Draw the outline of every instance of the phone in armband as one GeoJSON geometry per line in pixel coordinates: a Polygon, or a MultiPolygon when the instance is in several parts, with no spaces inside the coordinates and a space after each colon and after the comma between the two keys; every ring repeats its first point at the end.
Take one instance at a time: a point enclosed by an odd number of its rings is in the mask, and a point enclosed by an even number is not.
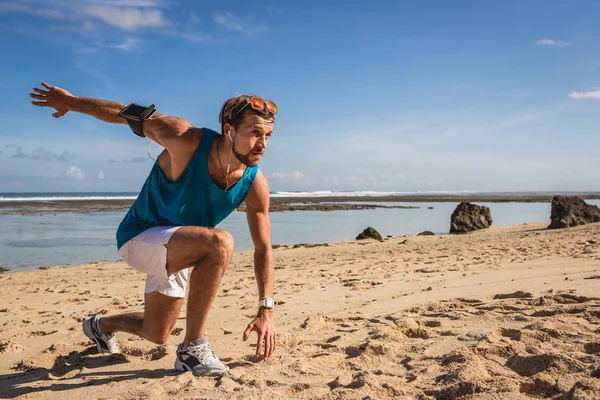
{"type": "Polygon", "coordinates": [[[141,137],[145,137],[143,130],[143,121],[150,118],[156,111],[154,103],[147,107],[145,107],[135,103],[131,103],[118,114],[125,119],[133,132],[137,135],[141,137]]]}

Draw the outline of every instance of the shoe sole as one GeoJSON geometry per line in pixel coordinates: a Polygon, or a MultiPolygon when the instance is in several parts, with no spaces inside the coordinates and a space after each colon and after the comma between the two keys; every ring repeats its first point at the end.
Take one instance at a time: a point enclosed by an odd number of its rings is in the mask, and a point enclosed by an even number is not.
{"type": "Polygon", "coordinates": [[[180,372],[185,372],[190,371],[193,375],[198,376],[210,376],[217,377],[221,376],[230,369],[224,370],[207,370],[201,373],[191,368],[186,364],[182,362],[177,358],[174,365],[175,369],[180,372]]]}
{"type": "Polygon", "coordinates": [[[107,353],[111,353],[107,350],[104,350],[101,346],[98,341],[95,337],[91,329],[91,323],[94,321],[90,320],[85,320],[82,324],[82,328],[85,335],[96,344],[98,353],[100,354],[107,353]]]}

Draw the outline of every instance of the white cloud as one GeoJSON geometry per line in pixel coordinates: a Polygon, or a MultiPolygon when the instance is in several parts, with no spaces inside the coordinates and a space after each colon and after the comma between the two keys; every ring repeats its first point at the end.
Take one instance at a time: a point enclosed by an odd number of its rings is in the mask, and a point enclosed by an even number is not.
{"type": "Polygon", "coordinates": [[[65,170],[65,175],[74,179],[78,180],[82,180],[86,177],[85,176],[84,172],[79,168],[75,166],[71,166],[66,172],[65,170]]]}
{"type": "Polygon", "coordinates": [[[161,10],[151,9],[147,10],[135,8],[110,6],[111,5],[97,5],[95,6],[84,7],[80,9],[80,13],[93,19],[99,20],[109,25],[128,31],[132,31],[147,28],[165,27],[169,24],[161,10]]]}
{"type": "MultiPolygon", "coordinates": [[[[84,29],[94,28],[98,22],[103,23],[127,31],[140,30],[146,28],[164,27],[170,24],[158,7],[158,2],[142,1],[138,2],[132,1],[99,1],[89,0],[76,3],[56,1],[52,4],[52,8],[42,7],[37,3],[29,1],[18,4],[0,3],[0,11],[25,13],[53,20],[66,20],[83,24],[84,29]]],[[[46,5],[49,3],[41,3],[46,5]]]]}
{"type": "Polygon", "coordinates": [[[226,30],[234,31],[249,35],[254,35],[267,30],[267,26],[259,23],[256,23],[248,19],[243,19],[232,14],[233,13],[226,12],[215,15],[214,22],[223,26],[226,30]]]}
{"type": "Polygon", "coordinates": [[[539,40],[538,40],[534,43],[537,45],[546,46],[567,47],[571,45],[570,43],[551,39],[544,38],[539,40]]]}
{"type": "Polygon", "coordinates": [[[275,179],[300,179],[304,178],[304,174],[298,171],[295,171],[291,173],[274,173],[270,176],[275,179]]]}
{"type": "Polygon", "coordinates": [[[42,149],[36,149],[31,152],[33,153],[23,153],[21,146],[16,146],[17,152],[16,154],[12,155],[12,158],[19,158],[30,159],[40,161],[56,161],[63,162],[71,160],[74,156],[65,150],[62,154],[57,154],[51,151],[42,149]]]}
{"type": "Polygon", "coordinates": [[[574,99],[600,99],[600,90],[592,90],[594,91],[582,92],[573,92],[569,94],[569,98],[570,97],[574,99]]]}
{"type": "Polygon", "coordinates": [[[102,180],[106,177],[105,176],[103,170],[100,170],[97,175],[97,179],[102,180]]]}
{"type": "MultiPolygon", "coordinates": [[[[49,20],[62,22],[49,24],[48,28],[56,32],[78,32],[82,33],[97,31],[108,33],[115,28],[121,35],[121,31],[134,32],[150,29],[159,34],[183,39],[195,43],[206,41],[210,36],[197,32],[183,32],[175,28],[184,24],[169,20],[164,10],[168,5],[165,1],[123,0],[82,0],[75,2],[64,0],[43,1],[37,0],[22,0],[17,4],[0,2],[0,13],[24,13],[40,17],[49,20]]],[[[112,45],[99,44],[98,47],[109,48],[120,50],[132,50],[137,43],[134,38],[128,38],[121,43],[112,45]]],[[[192,22],[197,22],[201,19],[191,11],[190,18],[192,22]]],[[[84,46],[84,51],[89,52],[91,48],[84,46]]]]}
{"type": "Polygon", "coordinates": [[[98,46],[106,48],[115,49],[123,51],[128,51],[132,50],[138,46],[139,40],[135,38],[127,37],[123,42],[114,44],[105,44],[99,43],[98,46]]]}
{"type": "Polygon", "coordinates": [[[0,3],[0,11],[13,12],[29,12],[30,10],[28,6],[24,4],[6,3],[0,3]]]}
{"type": "Polygon", "coordinates": [[[164,30],[160,33],[166,36],[176,37],[184,39],[188,41],[196,43],[201,42],[205,42],[211,40],[211,37],[208,35],[197,33],[184,32],[173,30],[164,30]]]}
{"type": "Polygon", "coordinates": [[[159,1],[147,0],[88,0],[89,3],[109,5],[113,6],[122,7],[136,7],[140,8],[149,7],[156,8],[154,7],[159,7],[162,5],[159,1]]]}
{"type": "MultiPolygon", "coordinates": [[[[98,31],[104,38],[115,37],[115,34],[122,35],[123,31],[131,33],[150,30],[157,34],[185,40],[192,43],[201,43],[211,40],[211,36],[197,31],[180,28],[191,24],[198,24],[202,19],[190,9],[175,13],[172,1],[166,0],[81,0],[76,1],[71,0],[23,0],[13,3],[0,1],[0,13],[20,13],[32,15],[51,22],[45,26],[36,21],[37,34],[46,35],[48,29],[56,33],[53,38],[53,43],[64,44],[59,35],[64,32],[69,34],[69,45],[84,53],[91,53],[100,48],[107,48],[124,51],[134,50],[141,39],[127,38],[122,43],[110,44],[103,43],[94,45],[90,42],[98,31]],[[82,35],[72,35],[72,31],[82,35]]],[[[267,26],[256,21],[253,17],[241,18],[227,12],[218,14],[214,18],[214,22],[223,26],[228,30],[239,32],[250,36],[267,30],[267,26]]],[[[24,34],[32,35],[31,29],[13,28],[24,34]]]]}

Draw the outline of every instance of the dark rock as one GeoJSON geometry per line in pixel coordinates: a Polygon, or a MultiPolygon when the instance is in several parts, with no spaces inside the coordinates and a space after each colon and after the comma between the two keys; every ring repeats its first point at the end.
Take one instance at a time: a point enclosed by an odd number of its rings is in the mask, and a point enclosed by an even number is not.
{"type": "Polygon", "coordinates": [[[461,202],[457,207],[452,214],[451,221],[450,233],[464,233],[480,229],[485,229],[492,225],[492,219],[490,211],[488,207],[475,205],[467,202],[461,202]]]}
{"type": "Polygon", "coordinates": [[[362,240],[370,238],[378,240],[383,240],[382,236],[375,229],[371,227],[367,227],[365,230],[356,237],[356,240],[362,240]]]}
{"type": "Polygon", "coordinates": [[[422,231],[424,232],[420,232],[417,236],[434,235],[436,234],[431,231],[422,231]]]}
{"type": "MultiPolygon", "coordinates": [[[[328,247],[329,245],[328,243],[318,244],[301,243],[299,244],[295,244],[293,247],[294,249],[303,247],[304,248],[309,248],[318,247],[325,246],[323,247],[328,247]]],[[[283,246],[286,247],[288,246],[283,246]]]]}
{"type": "Polygon", "coordinates": [[[427,209],[434,209],[434,207],[430,206],[431,207],[427,207],[427,209]]]}
{"type": "Polygon", "coordinates": [[[547,229],[553,229],[564,228],[587,224],[589,223],[600,222],[600,208],[597,206],[588,204],[581,198],[573,196],[555,196],[552,201],[551,216],[551,222],[547,229]]]}
{"type": "Polygon", "coordinates": [[[11,270],[7,268],[0,267],[0,274],[4,274],[2,273],[7,272],[11,270]]]}

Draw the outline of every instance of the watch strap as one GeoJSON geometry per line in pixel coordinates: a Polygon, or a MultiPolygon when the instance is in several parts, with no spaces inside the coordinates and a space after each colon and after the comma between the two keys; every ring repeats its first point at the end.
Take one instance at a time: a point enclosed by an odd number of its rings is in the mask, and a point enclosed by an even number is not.
{"type": "Polygon", "coordinates": [[[275,305],[273,299],[269,297],[262,298],[264,299],[259,300],[258,305],[259,308],[262,307],[269,309],[273,309],[275,305]]]}

